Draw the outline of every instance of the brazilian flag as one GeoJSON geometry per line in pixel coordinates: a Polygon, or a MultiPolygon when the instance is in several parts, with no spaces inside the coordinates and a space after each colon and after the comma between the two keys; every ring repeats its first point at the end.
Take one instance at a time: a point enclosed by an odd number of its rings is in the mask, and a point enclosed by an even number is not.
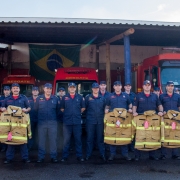
{"type": "Polygon", "coordinates": [[[55,69],[66,67],[75,67],[79,66],[79,59],[80,50],[81,46],[70,46],[50,45],[39,45],[29,44],[30,64],[30,74],[39,80],[45,80],[50,81],[54,79],[55,73],[55,69]]]}

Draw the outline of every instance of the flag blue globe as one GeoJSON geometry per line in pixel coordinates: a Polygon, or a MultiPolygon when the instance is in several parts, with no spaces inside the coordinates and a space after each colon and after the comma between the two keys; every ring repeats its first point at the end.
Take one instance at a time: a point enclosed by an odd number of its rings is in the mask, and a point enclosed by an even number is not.
{"type": "Polygon", "coordinates": [[[63,66],[63,62],[60,56],[56,54],[52,54],[48,59],[47,62],[47,66],[50,71],[54,71],[56,69],[64,67],[63,66]]]}

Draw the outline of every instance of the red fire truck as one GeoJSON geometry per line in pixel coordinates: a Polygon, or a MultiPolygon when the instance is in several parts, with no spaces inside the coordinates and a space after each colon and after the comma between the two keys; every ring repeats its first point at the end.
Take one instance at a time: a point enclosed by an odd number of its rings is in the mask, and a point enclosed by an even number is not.
{"type": "Polygon", "coordinates": [[[161,91],[161,92],[165,92],[165,88],[167,80],[168,81],[173,81],[175,86],[176,87],[180,88],[180,54],[176,53],[163,53],[165,54],[160,54],[146,59],[140,64],[134,67],[134,72],[133,76],[136,77],[137,81],[137,82],[135,85],[137,91],[135,92],[141,92],[142,90],[142,85],[144,80],[150,80],[152,84],[152,88],[156,86],[160,87],[161,91]]]}
{"type": "MultiPolygon", "coordinates": [[[[90,94],[91,92],[91,86],[93,82],[98,82],[98,77],[95,69],[91,68],[79,67],[71,67],[67,68],[58,68],[55,76],[53,88],[53,92],[54,94],[58,94],[58,90],[60,87],[64,87],[66,92],[68,92],[68,83],[71,82],[75,82],[77,86],[77,93],[81,94],[84,98],[87,94],[90,94]]],[[[86,117],[85,113],[86,112],[82,113],[82,126],[84,129],[85,125],[86,117]]]]}
{"type": "Polygon", "coordinates": [[[56,94],[58,93],[58,88],[62,87],[66,88],[65,89],[67,93],[68,87],[68,83],[71,82],[75,82],[77,86],[77,92],[85,97],[86,95],[91,93],[91,86],[93,82],[98,82],[98,77],[95,69],[91,68],[79,67],[71,67],[67,68],[61,68],[57,69],[57,70],[54,81],[53,89],[53,93],[56,94]]]}
{"type": "Polygon", "coordinates": [[[2,87],[3,86],[7,85],[11,86],[14,83],[18,83],[20,86],[20,92],[21,94],[25,94],[27,96],[31,96],[32,88],[35,84],[35,78],[33,76],[29,75],[9,75],[3,79],[2,87]]]}

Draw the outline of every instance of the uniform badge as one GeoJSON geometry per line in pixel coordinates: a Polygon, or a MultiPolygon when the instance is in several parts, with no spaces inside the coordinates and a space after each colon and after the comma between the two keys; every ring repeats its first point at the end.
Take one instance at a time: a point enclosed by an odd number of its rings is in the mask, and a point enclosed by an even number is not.
{"type": "Polygon", "coordinates": [[[65,100],[69,100],[69,98],[67,97],[65,97],[65,100]]]}
{"type": "Polygon", "coordinates": [[[119,129],[121,122],[120,124],[120,120],[117,120],[116,123],[116,127],[118,127],[119,129]]]}

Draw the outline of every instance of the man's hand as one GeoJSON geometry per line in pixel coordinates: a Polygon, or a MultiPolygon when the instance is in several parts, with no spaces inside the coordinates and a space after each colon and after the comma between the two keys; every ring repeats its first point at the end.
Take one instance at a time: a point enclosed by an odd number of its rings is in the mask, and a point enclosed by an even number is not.
{"type": "Polygon", "coordinates": [[[2,108],[1,109],[2,112],[6,111],[6,108],[4,107],[2,108]]]}
{"type": "Polygon", "coordinates": [[[135,112],[134,111],[133,116],[138,116],[138,114],[139,113],[135,112]]]}
{"type": "Polygon", "coordinates": [[[131,113],[132,113],[132,109],[129,109],[128,112],[131,113]]]}
{"type": "Polygon", "coordinates": [[[164,111],[163,113],[165,116],[166,112],[166,111],[164,111]]]}
{"type": "Polygon", "coordinates": [[[105,109],[105,112],[106,114],[109,113],[109,109],[105,109]]]}
{"type": "Polygon", "coordinates": [[[163,112],[158,112],[159,117],[160,116],[163,116],[163,112]]]}
{"type": "Polygon", "coordinates": [[[21,110],[25,113],[28,111],[26,110],[28,109],[24,108],[21,110]]]}

